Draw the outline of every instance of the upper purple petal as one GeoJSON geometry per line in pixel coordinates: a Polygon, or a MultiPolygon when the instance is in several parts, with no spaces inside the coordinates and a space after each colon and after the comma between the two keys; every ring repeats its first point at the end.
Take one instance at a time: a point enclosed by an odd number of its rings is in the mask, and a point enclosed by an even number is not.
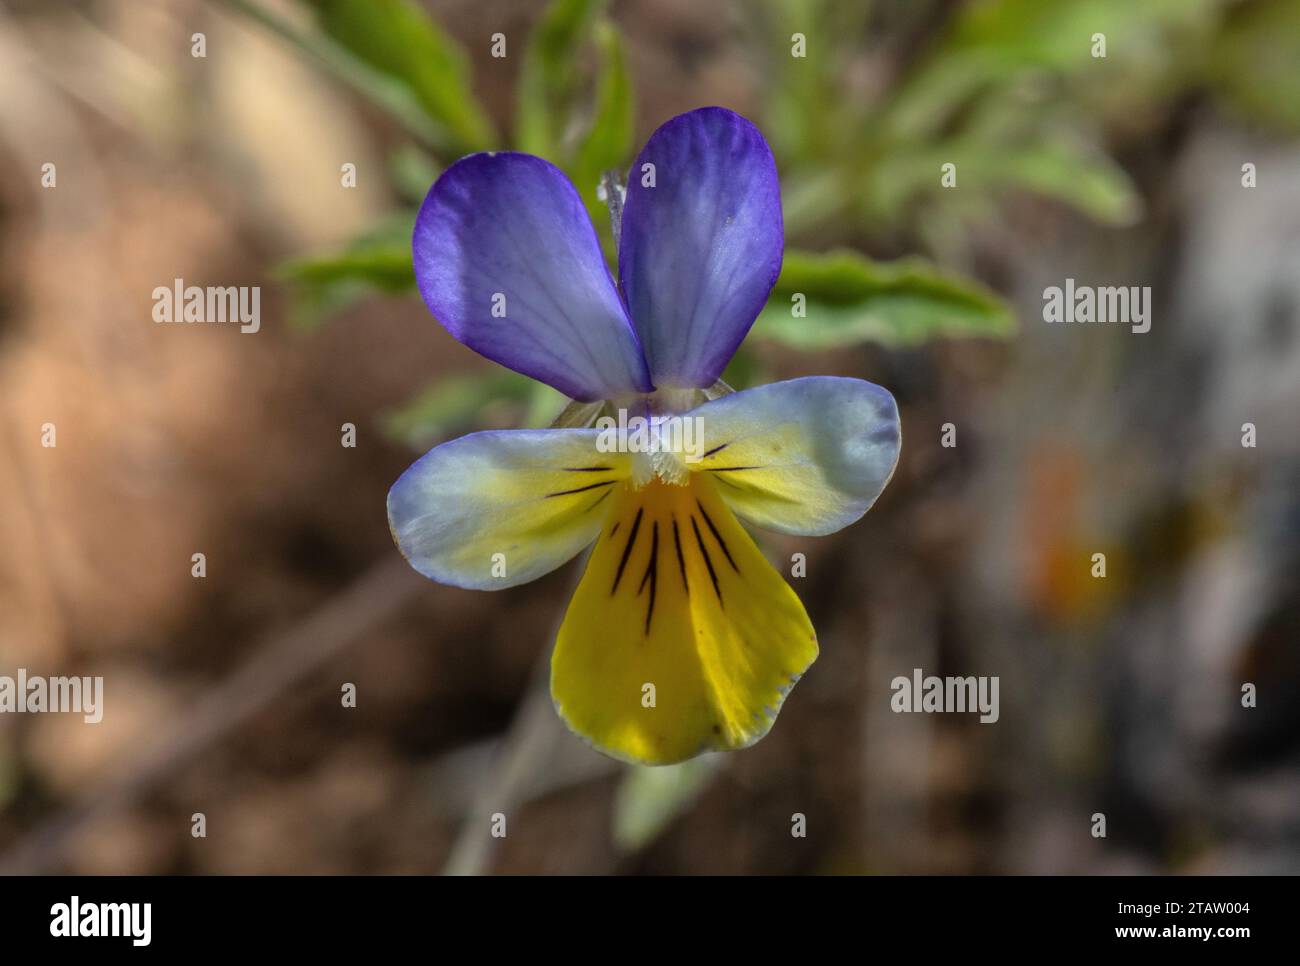
{"type": "Polygon", "coordinates": [[[622,224],[619,264],[623,292],[657,386],[708,387],[718,378],[762,308],[780,271],[783,249],[783,226],[778,177],[772,153],[758,129],[743,117],[720,107],[696,110],[667,121],[652,136],[631,170],[622,224]]]}
{"type": "Polygon", "coordinates": [[[413,240],[414,269],[420,290],[430,310],[455,338],[484,356],[548,384],[576,399],[590,401],[653,389],[638,341],[601,253],[597,236],[575,188],[559,169],[541,158],[521,153],[471,154],[447,168],[430,190],[416,219],[413,240]]]}

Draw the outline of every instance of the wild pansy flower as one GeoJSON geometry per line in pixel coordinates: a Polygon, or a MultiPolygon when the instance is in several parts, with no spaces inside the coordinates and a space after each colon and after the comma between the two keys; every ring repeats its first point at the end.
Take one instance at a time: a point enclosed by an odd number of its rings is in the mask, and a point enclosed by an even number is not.
{"type": "Polygon", "coordinates": [[[550,670],[556,710],[572,730],[609,755],[642,763],[667,764],[709,751],[746,747],[768,732],[788,691],[818,655],[817,636],[799,599],[736,520],[792,535],[828,535],[858,520],[875,501],[895,469],[900,444],[899,416],[890,392],[862,380],[826,377],[801,378],[718,396],[719,377],[769,296],[783,261],[783,224],[777,172],[771,151],[756,127],[731,111],[709,107],[676,117],[656,130],[635,163],[623,207],[615,284],[578,193],[561,171],[540,157],[508,152],[470,155],[449,167],[432,187],[417,217],[413,241],[414,267],[423,299],[453,337],[490,359],[552,386],[581,404],[586,425],[550,429],[478,432],[437,446],[407,470],[388,494],[389,519],[397,545],[417,571],[439,582],[472,589],[499,589],[533,581],[595,544],[559,633],[550,670]],[[687,414],[703,435],[693,452],[610,452],[593,418],[622,410],[647,416],[687,414]]]}

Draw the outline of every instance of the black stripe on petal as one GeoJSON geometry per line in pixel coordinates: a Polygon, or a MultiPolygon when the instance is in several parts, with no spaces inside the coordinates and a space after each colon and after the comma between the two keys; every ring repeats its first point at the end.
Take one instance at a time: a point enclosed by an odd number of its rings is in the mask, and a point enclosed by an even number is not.
{"type": "Polygon", "coordinates": [[[716,574],[696,521],[692,514],[691,523],[698,547],[703,557],[716,594],[720,603],[722,602],[722,597],[716,574]]]}
{"type": "Polygon", "coordinates": [[[674,516],[672,521],[673,531],[673,535],[677,558],[679,565],[679,570],[683,584],[684,591],[689,598],[690,591],[682,547],[680,537],[678,524],[674,516]]]}
{"type": "Polygon", "coordinates": [[[614,583],[610,592],[612,596],[615,592],[623,574],[634,545],[642,518],[644,508],[639,508],[634,519],[617,571],[614,583]]]}
{"type": "Polygon", "coordinates": [[[612,490],[604,490],[597,499],[584,510],[582,511],[584,514],[593,510],[598,506],[611,494],[612,490]]]}
{"type": "Polygon", "coordinates": [[[638,595],[649,581],[649,598],[644,628],[647,635],[649,633],[657,592],[658,529],[657,520],[652,526],[652,549],[650,559],[638,591],[638,595]]]}
{"type": "Polygon", "coordinates": [[[550,493],[546,494],[546,498],[575,494],[606,486],[612,485],[615,481],[609,480],[572,489],[550,493]]]}
{"type": "Polygon", "coordinates": [[[717,541],[728,561],[736,572],[739,573],[739,569],[731,555],[725,542],[701,503],[697,499],[697,505],[709,529],[713,536],[717,541]]]}

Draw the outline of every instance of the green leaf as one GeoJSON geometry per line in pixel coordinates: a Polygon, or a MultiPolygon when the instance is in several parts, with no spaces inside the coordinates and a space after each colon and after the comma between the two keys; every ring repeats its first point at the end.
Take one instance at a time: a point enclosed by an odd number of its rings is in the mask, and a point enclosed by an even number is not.
{"type": "Polygon", "coordinates": [[[602,175],[609,170],[626,170],[633,149],[634,129],[634,107],[630,78],[627,71],[620,38],[611,24],[603,21],[596,24],[595,37],[601,57],[593,121],[585,139],[578,148],[575,158],[566,170],[577,187],[612,266],[616,264],[616,246],[610,230],[608,211],[597,190],[602,175]]]}
{"type": "Polygon", "coordinates": [[[1014,332],[1014,313],[1000,298],[975,281],[945,274],[922,259],[907,259],[890,263],[877,263],[856,252],[842,250],[821,255],[787,250],[782,272],[766,308],[761,312],[753,334],[802,350],[835,348],[866,342],[894,345],[914,345],[943,336],[981,336],[1003,338],[1014,332]],[[796,295],[806,298],[806,317],[795,317],[796,295]]]}
{"type": "Polygon", "coordinates": [[[461,47],[411,0],[306,0],[315,9],[324,32],[365,63],[403,83],[445,135],[450,152],[461,154],[493,147],[496,139],[489,118],[471,91],[469,63],[461,47]]]}
{"type": "Polygon", "coordinates": [[[624,851],[634,852],[649,844],[700,795],[718,770],[720,754],[702,756],[679,764],[659,767],[629,766],[617,790],[614,803],[613,834],[615,844],[624,851]]]}
{"type": "Polygon", "coordinates": [[[968,139],[913,152],[900,151],[882,160],[870,173],[858,196],[869,213],[887,219],[898,219],[910,201],[921,195],[943,195],[948,189],[940,187],[940,174],[944,163],[956,165],[957,190],[963,198],[993,197],[997,191],[1024,190],[1065,203],[1104,225],[1129,225],[1137,219],[1144,208],[1136,188],[1120,166],[1103,153],[1073,138],[1044,141],[991,143],[968,139]]]}
{"type": "Polygon", "coordinates": [[[296,259],[281,264],[275,271],[276,276],[290,284],[294,301],[291,318],[298,327],[311,328],[365,296],[376,292],[403,296],[416,291],[410,240],[413,214],[398,217],[339,252],[296,259]]]}
{"type": "Polygon", "coordinates": [[[1162,91],[1172,75],[1180,73],[1198,41],[1212,29],[1222,0],[989,0],[961,5],[944,34],[923,61],[908,74],[881,123],[897,138],[933,138],[950,127],[965,106],[997,94],[1003,86],[1023,83],[1037,77],[1081,103],[1104,101],[1118,95],[1124,104],[1136,104],[1162,91]],[[1106,37],[1106,58],[1093,57],[1093,37],[1098,33],[1106,37]]]}
{"type": "Polygon", "coordinates": [[[1008,65],[1036,65],[1064,71],[1089,70],[1107,62],[1092,56],[1093,34],[1104,34],[1107,41],[1107,60],[1134,60],[1160,53],[1160,43],[1177,32],[1210,20],[1221,0],[1089,0],[996,0],[963,6],[944,43],[935,54],[938,60],[966,51],[988,51],[1008,65]]]}
{"type": "Polygon", "coordinates": [[[1010,151],[1000,159],[990,159],[988,173],[990,182],[998,185],[1019,187],[1066,203],[1101,223],[1121,226],[1133,223],[1142,213],[1142,202],[1128,175],[1112,160],[1099,152],[1091,152],[1071,145],[1043,144],[1020,151],[1010,151]]]}
{"type": "MultiPolygon", "coordinates": [[[[433,442],[459,433],[488,427],[521,423],[538,408],[538,383],[527,377],[502,368],[479,375],[444,378],[432,384],[407,403],[381,416],[381,428],[388,437],[418,450],[424,450],[433,442]]],[[[552,405],[562,401],[562,396],[550,389],[552,405]]]]}
{"type": "Polygon", "coordinates": [[[516,139],[520,150],[551,157],[558,155],[562,133],[578,85],[577,50],[587,38],[594,17],[604,6],[604,0],[552,0],[528,39],[519,81],[519,110],[516,126],[516,139]]]}
{"type": "MultiPolygon", "coordinates": [[[[627,70],[622,44],[616,29],[608,22],[602,20],[596,24],[594,37],[601,59],[601,66],[597,81],[595,103],[592,122],[586,137],[578,147],[573,166],[576,177],[591,181],[590,191],[594,193],[594,185],[605,170],[621,166],[627,162],[633,146],[634,130],[634,105],[630,77],[627,70]]],[[[585,191],[587,187],[580,182],[579,187],[585,191]]]]}
{"type": "Polygon", "coordinates": [[[413,290],[415,282],[409,245],[394,246],[376,245],[319,258],[306,258],[287,263],[282,267],[281,276],[292,282],[310,285],[323,285],[341,281],[361,281],[378,290],[394,293],[403,293],[413,290]]]}

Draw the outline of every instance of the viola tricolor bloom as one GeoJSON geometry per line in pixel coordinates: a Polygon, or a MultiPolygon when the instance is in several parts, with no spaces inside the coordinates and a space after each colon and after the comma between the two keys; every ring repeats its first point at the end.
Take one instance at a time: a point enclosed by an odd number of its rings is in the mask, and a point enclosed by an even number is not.
{"type": "Polygon", "coordinates": [[[435,581],[471,589],[503,589],[541,577],[595,544],[558,636],[550,671],[556,709],[570,728],[606,754],[642,763],[667,765],[708,751],[744,748],[768,733],[789,690],[818,655],[816,635],[802,604],[736,519],[782,533],[824,536],[855,522],[870,508],[894,471],[900,446],[899,414],[891,394],[868,381],[810,376],[719,396],[719,377],[767,300],[782,264],[783,224],[777,172],[770,149],[755,126],[728,110],[707,107],[674,118],[655,131],[633,167],[622,214],[616,284],[577,191],[557,167],[538,157],[512,152],[473,154],[451,165],[433,185],[417,217],[413,240],[414,268],[426,305],[456,339],[494,361],[549,384],[581,404],[582,424],[551,429],[479,432],[436,446],[401,475],[388,496],[388,514],[395,541],[414,568],[435,581]],[[690,419],[702,435],[692,453],[615,451],[594,419],[617,412],[690,419]]]}

